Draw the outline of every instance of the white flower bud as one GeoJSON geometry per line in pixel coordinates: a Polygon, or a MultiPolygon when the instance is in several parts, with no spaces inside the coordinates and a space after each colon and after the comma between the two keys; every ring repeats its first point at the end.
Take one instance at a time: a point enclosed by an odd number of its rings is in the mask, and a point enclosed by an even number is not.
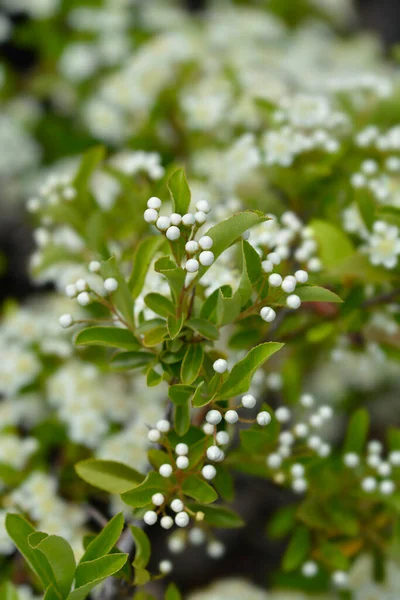
{"type": "Polygon", "coordinates": [[[168,548],[170,552],[174,554],[178,554],[180,553],[184,550],[185,546],[185,541],[180,534],[173,534],[175,535],[170,536],[168,540],[167,541],[168,548]]]}
{"type": "Polygon", "coordinates": [[[379,489],[382,494],[387,495],[391,495],[395,490],[395,485],[393,481],[388,479],[384,479],[386,480],[382,480],[379,486],[379,489]]]}
{"type": "Polygon", "coordinates": [[[90,262],[88,267],[89,271],[93,273],[97,273],[99,272],[101,267],[101,263],[98,261],[94,260],[90,262]]]}
{"type": "Polygon", "coordinates": [[[376,490],[377,486],[377,482],[375,478],[370,476],[365,478],[361,481],[361,487],[365,492],[370,493],[374,492],[376,490]]]}
{"type": "Polygon", "coordinates": [[[229,434],[225,431],[218,431],[216,435],[216,440],[218,444],[222,445],[226,445],[229,443],[230,439],[229,434]]]}
{"type": "Polygon", "coordinates": [[[303,284],[307,282],[308,280],[308,273],[304,270],[297,270],[294,275],[295,278],[297,282],[303,284]]]}
{"type": "Polygon", "coordinates": [[[216,425],[220,423],[222,419],[222,417],[221,413],[217,410],[214,409],[207,412],[206,417],[206,421],[212,425],[216,425]]]}
{"type": "Polygon", "coordinates": [[[185,245],[185,250],[187,253],[188,254],[195,254],[199,249],[199,243],[194,240],[189,240],[185,245]]]}
{"type": "Polygon", "coordinates": [[[217,559],[221,558],[224,554],[225,553],[225,549],[224,545],[220,542],[216,540],[211,542],[210,542],[207,547],[207,553],[210,558],[217,559]]]}
{"type": "Polygon", "coordinates": [[[144,522],[148,525],[153,525],[157,522],[158,518],[156,512],[151,510],[150,510],[145,513],[143,518],[144,522]]]}
{"type": "Polygon", "coordinates": [[[149,441],[153,443],[157,443],[160,440],[161,436],[160,432],[156,429],[151,429],[150,431],[149,429],[147,436],[149,441]]]}
{"type": "Polygon", "coordinates": [[[269,284],[272,287],[279,287],[282,283],[282,276],[276,273],[272,273],[268,278],[269,284]]]}
{"type": "Polygon", "coordinates": [[[183,443],[178,443],[175,449],[176,454],[177,454],[181,456],[187,455],[189,451],[189,448],[187,444],[183,443]]]}
{"type": "Polygon", "coordinates": [[[170,219],[166,216],[160,216],[159,218],[158,216],[156,223],[156,227],[161,231],[166,231],[170,226],[170,219]]]}
{"type": "Polygon", "coordinates": [[[65,291],[66,295],[71,298],[75,297],[77,294],[77,289],[75,285],[76,284],[70,284],[66,286],[65,291]]]}
{"type": "Polygon", "coordinates": [[[347,587],[348,583],[348,576],[346,572],[342,571],[336,571],[332,573],[332,581],[335,586],[339,588],[343,588],[347,587]]]}
{"type": "Polygon", "coordinates": [[[303,438],[307,436],[309,431],[309,430],[308,426],[304,423],[297,423],[294,427],[294,432],[296,436],[296,437],[303,438]]]}
{"type": "Polygon", "coordinates": [[[400,450],[394,450],[396,451],[392,451],[389,455],[389,459],[390,463],[394,466],[400,466],[400,450]]]}
{"type": "Polygon", "coordinates": [[[287,407],[280,407],[275,410],[275,416],[278,422],[283,423],[284,423],[290,420],[291,416],[291,412],[290,411],[287,407]]]}
{"type": "Polygon", "coordinates": [[[302,574],[306,577],[309,578],[313,577],[317,574],[318,570],[318,568],[317,564],[313,561],[307,561],[302,565],[301,570],[302,574]]]}
{"type": "Polygon", "coordinates": [[[288,446],[292,445],[294,443],[295,439],[293,435],[290,431],[282,431],[279,436],[279,440],[280,444],[288,446]]]}
{"type": "Polygon", "coordinates": [[[214,256],[213,252],[209,251],[202,251],[200,254],[199,259],[200,263],[204,266],[208,267],[212,265],[214,261],[214,256]]]}
{"type": "Polygon", "coordinates": [[[262,411],[258,413],[256,418],[257,422],[260,426],[264,426],[268,425],[271,421],[271,415],[266,411],[262,411]]]}
{"type": "Polygon", "coordinates": [[[107,278],[104,282],[104,287],[107,292],[113,292],[117,290],[118,288],[118,281],[114,278],[107,278]]]}
{"type": "Polygon", "coordinates": [[[214,371],[221,374],[227,371],[228,367],[227,361],[223,359],[218,359],[213,363],[213,367],[214,371]]]}
{"type": "Polygon", "coordinates": [[[201,200],[196,203],[196,208],[197,210],[205,213],[209,213],[211,209],[209,203],[205,200],[201,200]]]}
{"type": "Polygon", "coordinates": [[[274,267],[273,263],[272,262],[268,260],[264,260],[261,264],[263,272],[267,273],[271,273],[273,271],[274,267]]]}
{"type": "Polygon", "coordinates": [[[195,219],[197,224],[201,225],[205,223],[207,219],[207,215],[203,212],[201,211],[199,211],[195,213],[195,219]]]}
{"type": "Polygon", "coordinates": [[[149,209],[146,209],[143,216],[144,216],[144,219],[147,223],[152,224],[156,223],[156,222],[158,218],[158,212],[155,210],[151,208],[147,208],[149,209]]]}
{"type": "Polygon", "coordinates": [[[269,323],[274,321],[276,317],[276,312],[270,307],[265,306],[267,307],[263,307],[260,311],[260,315],[263,320],[269,323]]]}
{"type": "Polygon", "coordinates": [[[299,296],[295,294],[291,294],[291,295],[287,297],[286,302],[287,306],[292,309],[296,309],[295,310],[299,308],[301,304],[301,301],[299,296]]]}
{"type": "Polygon", "coordinates": [[[268,467],[272,469],[275,469],[280,468],[281,464],[282,464],[282,460],[281,456],[277,453],[272,453],[267,457],[266,462],[268,467]]]}
{"type": "Polygon", "coordinates": [[[358,466],[360,461],[359,457],[356,453],[352,452],[348,452],[350,453],[346,453],[343,457],[343,461],[346,466],[350,468],[353,468],[358,466]]]}
{"type": "Polygon", "coordinates": [[[161,476],[166,478],[170,477],[173,471],[173,469],[171,465],[166,463],[162,465],[161,465],[159,469],[159,472],[161,476]]]}
{"type": "Polygon", "coordinates": [[[162,493],[155,493],[152,497],[152,503],[157,506],[161,506],[164,503],[165,499],[162,493]]]}
{"type": "Polygon", "coordinates": [[[168,560],[164,560],[159,563],[159,567],[160,573],[164,574],[165,575],[169,574],[172,571],[173,567],[172,562],[168,560]]]}
{"type": "Polygon", "coordinates": [[[313,414],[312,416],[311,414],[309,421],[311,426],[315,428],[318,428],[322,426],[323,422],[323,420],[319,414],[313,414]]]}
{"type": "Polygon", "coordinates": [[[251,394],[247,394],[243,396],[241,400],[243,407],[250,409],[254,408],[255,407],[257,402],[255,397],[251,394]]]}
{"type": "Polygon", "coordinates": [[[91,301],[90,295],[86,292],[82,292],[78,294],[77,298],[77,302],[82,306],[87,306],[91,301]]]}
{"type": "Polygon", "coordinates": [[[206,435],[212,435],[214,432],[214,427],[213,425],[209,423],[205,423],[203,426],[203,430],[206,435]]]}
{"type": "Polygon", "coordinates": [[[283,281],[281,286],[283,291],[286,293],[290,293],[294,291],[296,287],[297,282],[294,276],[286,276],[283,281]]]}
{"type": "Polygon", "coordinates": [[[185,512],[180,512],[176,515],[175,520],[175,522],[178,527],[186,527],[189,523],[189,515],[185,512]]]}
{"type": "Polygon", "coordinates": [[[209,236],[202,236],[199,240],[199,245],[202,250],[209,250],[211,249],[213,245],[213,241],[211,237],[209,236]]]}
{"type": "Polygon", "coordinates": [[[86,290],[87,288],[87,283],[83,278],[79,278],[75,283],[76,290],[79,292],[82,292],[86,290]]]}
{"type": "Polygon", "coordinates": [[[295,493],[299,493],[299,494],[303,493],[307,490],[308,486],[307,482],[305,479],[301,478],[297,478],[293,480],[292,485],[292,489],[295,493]]]}
{"type": "Polygon", "coordinates": [[[212,461],[219,461],[221,456],[222,452],[218,446],[213,445],[208,448],[206,452],[207,458],[212,461]]]}
{"type": "Polygon", "coordinates": [[[149,209],[153,209],[157,211],[161,208],[162,203],[159,197],[151,197],[147,202],[147,206],[149,209]]]}
{"type": "Polygon", "coordinates": [[[267,255],[267,259],[275,265],[279,265],[281,261],[281,258],[278,252],[272,252],[267,255]]]}
{"type": "Polygon", "coordinates": [[[163,516],[160,521],[160,524],[162,528],[168,530],[172,527],[174,523],[173,519],[169,516],[163,516]]]}
{"type": "Polygon", "coordinates": [[[160,419],[156,424],[156,428],[162,433],[167,433],[170,429],[170,424],[168,420],[164,419],[160,419]]]}
{"type": "Polygon", "coordinates": [[[171,502],[170,506],[173,511],[177,513],[183,511],[184,507],[184,506],[183,502],[179,499],[175,499],[171,502]]]}
{"type": "Polygon", "coordinates": [[[333,415],[333,411],[331,407],[327,405],[324,405],[319,408],[319,413],[323,420],[329,420],[333,415]]]}
{"type": "Polygon", "coordinates": [[[169,218],[170,220],[171,225],[175,226],[179,226],[180,225],[182,221],[182,217],[180,214],[176,213],[172,213],[169,218]]]}
{"type": "Polygon", "coordinates": [[[186,263],[185,268],[189,273],[194,273],[198,271],[199,269],[199,262],[195,259],[191,258],[193,259],[189,259],[186,263]]]}
{"type": "Polygon", "coordinates": [[[183,215],[182,220],[183,225],[187,227],[193,226],[195,224],[196,220],[194,215],[190,213],[186,213],[188,214],[183,215]]]}
{"type": "Polygon", "coordinates": [[[292,477],[297,478],[301,478],[304,476],[305,470],[303,465],[299,463],[296,463],[292,465],[290,470],[291,472],[292,477]]]}
{"type": "Polygon", "coordinates": [[[300,404],[303,406],[308,408],[313,406],[314,404],[314,397],[310,394],[302,394],[300,397],[300,404]]]}
{"type": "Polygon", "coordinates": [[[212,465],[205,465],[202,469],[202,473],[203,477],[207,480],[211,480],[216,476],[217,472],[214,466],[212,465]]]}
{"type": "Polygon", "coordinates": [[[232,424],[233,424],[237,422],[239,418],[238,413],[234,410],[229,410],[225,413],[224,417],[227,423],[232,424]]]}
{"type": "Polygon", "coordinates": [[[193,527],[188,533],[188,538],[191,544],[197,546],[197,545],[201,545],[205,541],[206,537],[204,531],[198,527],[193,527]]]}
{"type": "Polygon", "coordinates": [[[186,469],[189,465],[189,460],[187,456],[179,456],[176,460],[176,464],[177,468],[182,470],[186,469]]]}
{"type": "Polygon", "coordinates": [[[68,328],[74,324],[74,320],[71,314],[64,314],[60,316],[59,321],[60,324],[62,328],[68,328]]]}
{"type": "Polygon", "coordinates": [[[391,476],[392,468],[389,462],[382,462],[378,467],[377,472],[383,477],[391,476]]]}
{"type": "Polygon", "coordinates": [[[180,231],[179,228],[173,225],[167,229],[166,234],[167,239],[171,241],[175,241],[179,239],[180,235],[180,231]]]}

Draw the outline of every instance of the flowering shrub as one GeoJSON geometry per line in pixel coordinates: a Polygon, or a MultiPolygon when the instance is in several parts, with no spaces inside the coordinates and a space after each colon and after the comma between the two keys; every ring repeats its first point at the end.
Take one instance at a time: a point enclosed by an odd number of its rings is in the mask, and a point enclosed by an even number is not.
{"type": "MultiPolygon", "coordinates": [[[[31,189],[27,205],[37,247],[30,260],[33,279],[55,288],[22,305],[6,304],[1,335],[0,402],[0,590],[6,598],[30,598],[41,592],[47,600],[80,600],[87,597],[151,599],[165,592],[165,600],[179,600],[179,561],[189,546],[217,561],[229,551],[229,531],[247,527],[252,513],[238,502],[238,479],[267,481],[271,490],[286,489],[282,505],[262,520],[269,540],[286,539],[281,565],[269,582],[273,595],[238,579],[219,582],[192,598],[289,598],[292,593],[361,598],[370,592],[389,599],[396,584],[399,537],[400,431],[397,415],[400,271],[400,146],[397,75],[371,39],[355,35],[353,42],[340,37],[341,15],[319,2],[305,2],[300,14],[272,1],[270,8],[214,4],[198,23],[170,3],[100,2],[96,5],[18,0],[18,10],[28,12],[32,20],[3,27],[3,34],[37,43],[37,70],[24,80],[24,95],[5,71],[6,145],[25,148],[11,170],[4,155],[5,190],[31,189]],[[39,178],[26,172],[39,164],[41,147],[43,163],[39,178]],[[38,109],[42,99],[53,108],[38,109]],[[59,131],[59,144],[50,138],[59,131]]],[[[2,1],[11,13],[17,4],[2,1]]]]}

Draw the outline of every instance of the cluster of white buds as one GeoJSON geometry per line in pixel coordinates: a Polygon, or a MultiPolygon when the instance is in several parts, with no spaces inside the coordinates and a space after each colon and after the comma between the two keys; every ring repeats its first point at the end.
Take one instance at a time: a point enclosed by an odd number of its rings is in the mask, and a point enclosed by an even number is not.
{"type": "MultiPolygon", "coordinates": [[[[75,283],[69,284],[65,287],[65,293],[68,298],[76,298],[78,304],[84,307],[90,304],[93,299],[93,291],[87,281],[83,278],[79,278],[75,283]]],[[[113,277],[108,277],[103,282],[103,290],[100,290],[102,295],[111,294],[118,290],[118,281],[113,277]]],[[[60,325],[65,328],[71,326],[74,322],[70,315],[62,315],[60,318],[60,325]]],[[[101,265],[99,261],[91,261],[89,264],[89,271],[94,274],[99,272],[101,265]]]]}
{"type": "Polygon", "coordinates": [[[40,197],[32,197],[27,200],[27,208],[29,212],[34,213],[38,212],[43,207],[47,205],[52,206],[56,205],[63,201],[71,201],[77,196],[77,191],[73,184],[72,178],[68,175],[63,175],[51,174],[39,190],[40,197]]]}
{"type": "Polygon", "coordinates": [[[365,461],[358,453],[348,453],[343,456],[344,463],[350,468],[354,468],[358,467],[362,477],[361,484],[361,489],[368,494],[376,492],[386,496],[391,495],[395,492],[396,486],[394,481],[390,477],[394,468],[400,466],[400,450],[390,452],[387,457],[383,457],[383,444],[377,440],[372,440],[368,443],[365,461]]]}
{"type": "MultiPolygon", "coordinates": [[[[308,273],[304,270],[297,270],[294,275],[290,275],[283,277],[278,273],[271,273],[268,278],[269,286],[272,288],[281,288],[283,292],[288,294],[286,301],[287,308],[298,309],[301,304],[301,300],[299,296],[293,293],[295,290],[298,283],[305,284],[308,280],[308,273]]],[[[273,252],[268,255],[267,260],[262,261],[262,267],[265,273],[269,273],[281,262],[281,258],[277,252],[273,252]]],[[[263,306],[260,311],[260,315],[263,320],[269,323],[273,322],[276,317],[276,313],[274,309],[268,306],[263,306]]]]}
{"type": "Polygon", "coordinates": [[[315,401],[311,394],[301,394],[300,403],[302,409],[301,420],[294,422],[292,412],[288,407],[282,406],[275,409],[275,419],[285,427],[279,435],[277,450],[266,457],[267,468],[276,471],[274,480],[280,484],[290,479],[293,492],[302,493],[307,490],[308,485],[305,475],[305,467],[300,463],[291,461],[294,451],[300,447],[305,447],[314,452],[321,457],[329,456],[331,450],[330,445],[323,441],[320,435],[316,434],[314,430],[322,427],[332,417],[333,412],[330,406],[324,405],[314,409],[315,401]],[[288,463],[286,470],[284,464],[287,459],[288,463]]]}

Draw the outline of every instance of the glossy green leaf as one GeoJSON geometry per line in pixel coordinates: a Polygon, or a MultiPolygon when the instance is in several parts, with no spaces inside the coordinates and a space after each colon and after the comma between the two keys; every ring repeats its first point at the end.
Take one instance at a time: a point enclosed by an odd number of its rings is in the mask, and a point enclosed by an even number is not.
{"type": "Polygon", "coordinates": [[[212,481],[213,485],[222,499],[231,502],[234,498],[234,480],[227,468],[219,464],[217,469],[217,473],[215,477],[212,481]]]}
{"type": "Polygon", "coordinates": [[[202,503],[207,504],[214,502],[218,499],[218,495],[212,486],[208,484],[205,480],[198,475],[192,475],[188,476],[184,481],[182,485],[182,489],[183,493],[192,498],[198,502],[202,503]]]}
{"type": "Polygon", "coordinates": [[[184,286],[186,274],[185,270],[176,266],[176,265],[169,256],[165,256],[158,259],[154,266],[155,270],[163,275],[167,280],[174,298],[177,300],[181,293],[184,286]]]}
{"type": "Polygon", "coordinates": [[[182,167],[174,172],[168,182],[168,188],[170,192],[173,205],[174,212],[184,215],[188,212],[191,199],[191,195],[185,172],[182,167]]]}
{"type": "Polygon", "coordinates": [[[172,340],[176,338],[180,332],[182,328],[184,321],[184,316],[183,314],[178,317],[174,315],[169,315],[167,319],[167,327],[169,335],[170,336],[172,340]]]}
{"type": "Polygon", "coordinates": [[[75,466],[75,470],[80,477],[89,484],[113,494],[122,494],[133,488],[144,481],[144,476],[140,473],[132,468],[122,463],[114,461],[95,459],[88,459],[80,462],[75,466]]]}
{"type": "Polygon", "coordinates": [[[74,341],[76,346],[91,345],[99,345],[122,349],[129,350],[137,350],[141,348],[141,344],[131,331],[117,327],[102,327],[94,326],[81,330],[76,336],[74,341]]]}
{"type": "Polygon", "coordinates": [[[322,287],[316,286],[305,286],[297,288],[295,292],[300,298],[302,302],[324,302],[341,303],[342,301],[340,297],[330,290],[322,287]]]}
{"type": "Polygon", "coordinates": [[[53,535],[49,535],[40,541],[36,547],[36,550],[42,553],[46,558],[53,572],[56,584],[54,591],[59,590],[63,598],[67,596],[71,589],[74,578],[76,565],[74,555],[71,547],[68,542],[59,536],[53,535]]]}
{"type": "MultiPolygon", "coordinates": [[[[80,563],[76,570],[75,582],[78,589],[89,584],[100,581],[105,578],[115,574],[123,567],[127,560],[128,555],[123,553],[116,553],[107,555],[94,560],[80,563]]],[[[72,598],[73,593],[69,595],[72,598]]]]}
{"type": "Polygon", "coordinates": [[[142,482],[133,489],[122,494],[122,500],[127,504],[136,508],[139,508],[151,503],[152,496],[156,493],[167,489],[170,484],[168,480],[160,475],[158,472],[151,471],[142,482]]]}
{"type": "Polygon", "coordinates": [[[252,378],[257,369],[276,352],[282,348],[283,344],[272,342],[266,342],[251,349],[248,353],[242,360],[235,364],[222,386],[217,395],[217,399],[227,399],[248,391],[251,383],[252,378]]]}
{"type": "Polygon", "coordinates": [[[194,317],[186,321],[185,325],[203,337],[210,340],[219,340],[219,332],[217,327],[212,323],[206,319],[194,317]]]}
{"type": "Polygon", "coordinates": [[[6,581],[2,584],[0,584],[0,598],[3,600],[20,600],[16,589],[11,583],[6,581]]]}
{"type": "Polygon", "coordinates": [[[143,530],[136,526],[130,524],[130,528],[135,544],[135,554],[133,562],[133,566],[137,568],[146,568],[151,556],[151,546],[149,538],[143,530]]]}
{"type": "Polygon", "coordinates": [[[102,530],[90,543],[80,561],[80,563],[88,561],[94,560],[109,553],[113,547],[117,544],[122,532],[124,524],[124,518],[123,513],[119,513],[113,517],[102,530]]]}
{"type": "Polygon", "coordinates": [[[190,426],[190,409],[189,405],[174,405],[174,423],[176,432],[179,436],[183,436],[188,430],[190,426]]]}
{"type": "Polygon", "coordinates": [[[118,371],[122,371],[140,368],[144,367],[154,360],[154,355],[149,352],[144,351],[142,352],[124,352],[118,353],[112,357],[110,363],[111,369],[118,371]]]}
{"type": "Polygon", "coordinates": [[[198,376],[201,370],[203,362],[204,356],[204,352],[202,346],[199,344],[190,344],[187,348],[181,367],[181,381],[185,384],[189,385],[193,383],[198,376]]]}
{"type": "Polygon", "coordinates": [[[133,328],[135,326],[134,319],[134,306],[132,297],[127,283],[124,277],[121,273],[117,264],[116,257],[112,256],[109,260],[105,261],[101,265],[100,273],[104,279],[109,278],[115,278],[119,284],[117,290],[110,295],[113,303],[129,325],[133,328]]]}
{"type": "Polygon", "coordinates": [[[311,547],[311,539],[309,530],[304,526],[298,526],[291,538],[283,559],[282,568],[286,571],[290,571],[298,568],[308,557],[311,547]]]}
{"type": "Polygon", "coordinates": [[[168,390],[168,395],[170,399],[174,404],[179,405],[187,405],[194,391],[194,388],[190,386],[181,384],[175,384],[177,385],[170,386],[168,390]]]}
{"type": "Polygon", "coordinates": [[[164,339],[168,337],[168,331],[166,325],[160,325],[146,332],[143,337],[143,344],[147,347],[151,348],[156,346],[163,342],[164,339]]]}
{"type": "Polygon", "coordinates": [[[51,584],[56,585],[56,581],[51,567],[46,557],[39,551],[31,547],[28,541],[28,537],[35,532],[34,528],[28,521],[18,514],[11,513],[6,515],[5,526],[8,534],[22,555],[39,578],[44,588],[46,588],[51,584]]]}
{"type": "Polygon", "coordinates": [[[163,237],[159,235],[154,235],[141,240],[137,246],[133,258],[133,265],[131,274],[128,285],[133,299],[136,299],[141,293],[149,267],[154,256],[161,248],[165,241],[163,237]]]}
{"type": "Polygon", "coordinates": [[[361,408],[354,413],[350,419],[347,429],[343,450],[346,454],[348,452],[361,453],[363,450],[367,439],[369,427],[369,415],[367,411],[361,408]]]}
{"type": "Polygon", "coordinates": [[[175,315],[175,308],[173,304],[169,299],[162,295],[158,293],[149,293],[144,297],[144,301],[147,306],[156,313],[166,318],[170,315],[175,315]]]}
{"type": "Polygon", "coordinates": [[[242,527],[244,523],[243,519],[236,513],[230,509],[221,506],[197,504],[188,504],[189,508],[195,512],[202,512],[205,516],[205,520],[209,525],[221,528],[235,528],[242,527]]]}
{"type": "Polygon", "coordinates": [[[197,387],[193,395],[192,400],[192,406],[196,408],[199,408],[211,402],[211,396],[206,394],[207,395],[202,395],[203,389],[204,391],[205,382],[201,381],[197,387]]]}

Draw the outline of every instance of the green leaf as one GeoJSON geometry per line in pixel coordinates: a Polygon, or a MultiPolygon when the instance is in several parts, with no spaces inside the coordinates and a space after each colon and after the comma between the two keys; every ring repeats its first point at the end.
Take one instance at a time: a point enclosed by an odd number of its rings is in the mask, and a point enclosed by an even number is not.
{"type": "Polygon", "coordinates": [[[284,344],[272,342],[266,342],[251,349],[247,355],[242,360],[235,364],[217,395],[217,399],[227,399],[240,394],[247,392],[250,386],[252,378],[257,369],[276,352],[282,348],[284,344]]]}
{"type": "Polygon", "coordinates": [[[311,540],[310,533],[307,527],[301,525],[297,527],[289,543],[284,556],[282,566],[284,571],[290,571],[298,568],[307,558],[309,554],[311,546],[311,540]]]}
{"type": "Polygon", "coordinates": [[[261,276],[262,272],[261,259],[258,253],[252,245],[247,241],[243,239],[242,245],[242,249],[243,259],[246,266],[247,274],[251,283],[253,284],[256,283],[261,276]]]}
{"type": "Polygon", "coordinates": [[[219,340],[219,332],[217,327],[212,323],[206,319],[198,318],[193,318],[187,321],[186,321],[185,325],[203,337],[210,340],[219,340]]]}
{"type": "Polygon", "coordinates": [[[189,344],[181,366],[181,371],[180,373],[182,382],[189,385],[193,383],[198,376],[201,370],[203,362],[204,356],[203,349],[200,344],[189,344]]]}
{"type": "Polygon", "coordinates": [[[110,295],[113,303],[129,325],[133,328],[135,326],[134,317],[134,306],[132,297],[127,282],[126,282],[117,265],[116,258],[117,257],[113,256],[109,259],[101,264],[100,273],[104,279],[111,278],[115,278],[118,283],[118,289],[110,295]]]}
{"type": "Polygon", "coordinates": [[[238,514],[231,510],[219,505],[219,506],[198,504],[188,504],[189,509],[195,512],[200,512],[204,513],[206,522],[210,525],[220,528],[236,528],[241,527],[245,524],[242,518],[238,514]]]}
{"type": "Polygon", "coordinates": [[[31,524],[20,515],[12,513],[6,515],[5,526],[8,534],[31,568],[39,578],[44,588],[46,588],[51,584],[56,584],[54,575],[51,567],[46,557],[41,553],[29,545],[28,538],[35,530],[31,524]]]}
{"type": "Polygon", "coordinates": [[[111,358],[110,365],[113,370],[122,371],[145,367],[154,360],[154,356],[152,353],[143,351],[145,352],[124,352],[118,353],[111,358]]]}
{"type": "Polygon", "coordinates": [[[357,453],[362,453],[368,435],[369,425],[369,413],[364,409],[360,408],[351,416],[348,426],[343,449],[344,453],[352,452],[357,453]]]}
{"type": "MultiPolygon", "coordinates": [[[[237,213],[214,226],[204,234],[212,238],[213,242],[212,251],[216,259],[228,248],[234,243],[248,230],[256,225],[260,224],[268,219],[264,214],[258,211],[244,211],[246,212],[237,213]]],[[[197,279],[198,281],[209,267],[200,267],[197,279]]]]}
{"type": "Polygon", "coordinates": [[[348,571],[349,566],[349,562],[347,558],[338,546],[330,542],[324,541],[319,544],[318,550],[323,562],[331,569],[348,571]]]}
{"type": "Polygon", "coordinates": [[[267,529],[267,533],[269,538],[273,540],[280,539],[284,537],[290,533],[293,529],[296,522],[296,517],[297,505],[288,505],[290,506],[285,506],[277,510],[268,524],[267,529]]]}
{"type": "Polygon", "coordinates": [[[170,399],[174,404],[179,405],[187,405],[190,399],[193,394],[194,388],[190,386],[181,384],[175,384],[177,385],[170,386],[168,390],[168,395],[170,399]]]}
{"type": "Polygon", "coordinates": [[[7,581],[0,585],[0,598],[3,600],[19,600],[19,597],[16,589],[11,583],[7,581]]]}
{"type": "Polygon", "coordinates": [[[121,495],[123,502],[138,509],[151,503],[152,496],[156,493],[167,490],[170,485],[166,478],[162,477],[159,473],[152,471],[146,476],[144,481],[129,491],[127,491],[121,495]]]}
{"type": "Polygon", "coordinates": [[[185,270],[176,266],[169,256],[165,256],[158,259],[154,266],[155,270],[163,275],[167,280],[174,298],[176,300],[178,299],[184,286],[186,274],[185,270]]]}
{"type": "MultiPolygon", "coordinates": [[[[115,553],[104,556],[94,560],[81,563],[77,566],[75,580],[77,589],[98,582],[110,576],[115,574],[123,567],[127,560],[129,554],[119,553],[115,553]]],[[[69,596],[72,600],[74,592],[73,591],[69,596]]]]}
{"type": "Polygon", "coordinates": [[[335,293],[325,288],[317,286],[306,286],[297,288],[295,293],[299,296],[302,302],[325,302],[340,303],[343,301],[335,293]]]}
{"type": "Polygon", "coordinates": [[[375,267],[371,264],[368,256],[357,252],[356,252],[342,260],[330,268],[329,273],[330,280],[335,277],[347,280],[352,279],[370,284],[386,283],[397,276],[396,274],[380,267],[375,267]]]}
{"type": "Polygon", "coordinates": [[[354,248],[352,243],[347,235],[342,230],[328,222],[320,220],[312,220],[311,225],[314,232],[319,248],[319,254],[325,269],[336,265],[342,260],[350,256],[354,253],[354,248]]]}
{"type": "Polygon", "coordinates": [[[360,189],[355,191],[355,198],[357,206],[366,227],[371,231],[375,218],[375,205],[374,201],[372,197],[372,193],[366,189],[360,189]]]}
{"type": "Polygon", "coordinates": [[[137,568],[146,568],[151,556],[151,546],[150,541],[148,537],[143,530],[136,526],[130,524],[130,529],[135,542],[135,556],[132,565],[137,568]]]}
{"type": "Polygon", "coordinates": [[[176,338],[180,332],[182,328],[184,320],[184,316],[183,314],[178,317],[174,315],[169,315],[167,319],[167,326],[169,334],[172,340],[176,338]]]}
{"type": "Polygon", "coordinates": [[[144,297],[144,301],[147,306],[156,313],[166,318],[170,315],[175,315],[175,308],[173,304],[169,299],[162,295],[158,293],[149,293],[144,297]]]}
{"type": "Polygon", "coordinates": [[[182,600],[182,596],[179,591],[177,587],[174,583],[170,583],[167,588],[165,596],[165,600],[182,600]]]}
{"type": "Polygon", "coordinates": [[[53,535],[49,535],[38,543],[35,549],[41,552],[45,557],[50,565],[54,575],[56,583],[56,589],[59,590],[63,598],[67,596],[71,589],[74,578],[76,565],[74,555],[71,547],[68,542],[59,536],[53,535]]]}
{"type": "Polygon", "coordinates": [[[137,350],[142,347],[140,343],[130,330],[117,327],[102,327],[94,326],[81,330],[76,336],[74,342],[76,346],[89,345],[100,345],[129,350],[137,350]]]}
{"type": "Polygon", "coordinates": [[[137,586],[142,586],[149,582],[151,578],[151,576],[148,570],[140,567],[135,567],[134,570],[134,585],[137,586]]]}
{"type": "Polygon", "coordinates": [[[188,430],[190,426],[190,409],[189,405],[174,405],[174,423],[176,432],[179,436],[183,436],[188,430]]]}
{"type": "Polygon", "coordinates": [[[180,168],[174,172],[168,182],[168,188],[170,192],[173,205],[174,212],[184,215],[188,212],[191,199],[191,195],[184,169],[180,168]]]}
{"type": "Polygon", "coordinates": [[[144,477],[141,473],[122,463],[114,461],[95,459],[87,459],[77,463],[75,469],[78,475],[85,481],[93,486],[114,494],[122,494],[135,487],[143,481],[144,477]]]}
{"type": "Polygon", "coordinates": [[[145,346],[150,348],[158,345],[163,342],[168,335],[168,331],[166,325],[161,325],[147,331],[146,332],[143,337],[143,342],[145,346]]]}
{"type": "Polygon", "coordinates": [[[123,513],[119,513],[114,516],[98,535],[91,541],[80,561],[80,563],[93,560],[109,553],[113,547],[117,544],[122,532],[124,524],[124,518],[123,513]]]}
{"type": "Polygon", "coordinates": [[[227,468],[223,467],[222,465],[218,465],[216,477],[213,480],[213,484],[221,498],[229,502],[233,501],[234,495],[234,481],[232,476],[229,472],[227,468]]]}
{"type": "Polygon", "coordinates": [[[44,595],[43,600],[59,600],[60,598],[60,593],[58,592],[53,584],[50,584],[46,590],[44,595]]]}
{"type": "Polygon", "coordinates": [[[203,397],[201,393],[203,389],[205,382],[206,381],[201,381],[197,387],[193,395],[192,400],[192,406],[196,408],[198,408],[204,406],[210,402],[211,401],[211,397],[207,396],[203,397]]]}
{"type": "Polygon", "coordinates": [[[183,493],[197,501],[202,503],[207,504],[214,502],[218,499],[218,495],[214,489],[203,479],[198,475],[192,475],[188,476],[184,481],[182,485],[182,489],[183,493]]]}
{"type": "Polygon", "coordinates": [[[128,285],[133,299],[136,299],[141,293],[150,264],[155,254],[161,247],[165,241],[163,237],[159,235],[150,236],[140,241],[136,248],[133,258],[133,265],[131,274],[128,285]]]}
{"type": "Polygon", "coordinates": [[[90,178],[97,167],[105,158],[105,148],[102,146],[96,146],[86,151],[81,161],[76,175],[74,179],[74,186],[81,194],[87,186],[90,178]]]}

